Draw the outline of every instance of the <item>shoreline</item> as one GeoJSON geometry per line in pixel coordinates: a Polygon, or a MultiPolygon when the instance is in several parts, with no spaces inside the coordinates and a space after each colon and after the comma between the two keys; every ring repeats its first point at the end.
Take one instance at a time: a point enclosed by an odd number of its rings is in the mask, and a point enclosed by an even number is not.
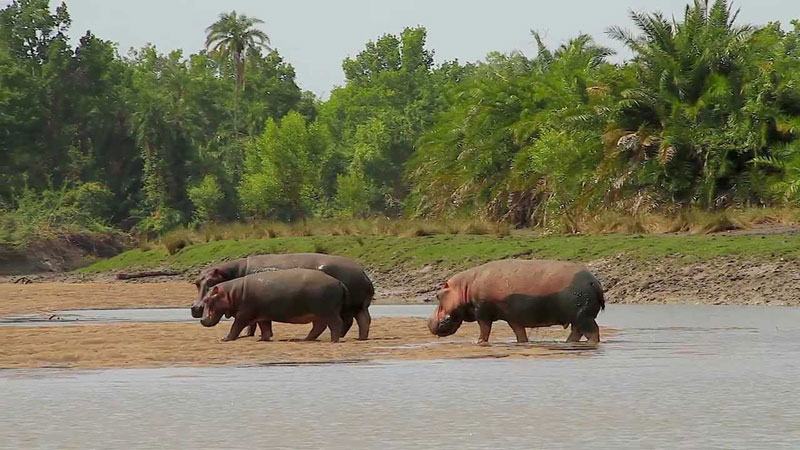
{"type": "MultiPolygon", "coordinates": [[[[780,258],[717,257],[702,261],[693,261],[677,256],[666,257],[643,261],[619,255],[590,261],[586,265],[602,282],[607,304],[680,304],[800,306],[800,272],[797,260],[780,258]]],[[[130,280],[116,280],[112,272],[95,274],[55,273],[0,278],[0,315],[75,309],[94,309],[152,307],[188,307],[196,295],[196,289],[192,282],[192,271],[177,277],[161,277],[130,280]],[[13,282],[22,279],[28,283],[13,282]]],[[[436,289],[459,269],[429,265],[416,269],[398,267],[393,270],[367,270],[376,287],[375,304],[433,304],[436,289]]]]}

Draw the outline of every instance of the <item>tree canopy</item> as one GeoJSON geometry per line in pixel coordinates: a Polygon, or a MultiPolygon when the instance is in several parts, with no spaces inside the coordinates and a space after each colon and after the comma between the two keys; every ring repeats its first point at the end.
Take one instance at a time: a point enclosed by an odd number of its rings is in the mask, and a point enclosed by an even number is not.
{"type": "Polygon", "coordinates": [[[35,204],[79,205],[98,224],[156,234],[183,224],[256,218],[296,220],[308,217],[384,215],[426,217],[474,216],[524,226],[546,226],[575,232],[580,218],[606,210],[633,212],[800,203],[800,22],[793,20],[787,30],[777,22],[758,27],[739,23],[736,12],[726,0],[693,0],[678,19],[655,12],[631,12],[635,30],[611,27],[607,34],[631,50],[634,57],[623,63],[609,62],[613,50],[597,45],[589,35],[578,35],[554,49],[546,46],[535,31],[533,55],[491,53],[479,62],[446,61],[436,65],[422,26],[380,36],[341,64],[346,80],[324,102],[297,86],[294,68],[271,46],[262,20],[232,11],[207,28],[206,50],[187,55],[180,51],[165,53],[150,45],[121,55],[116,45],[87,31],[73,48],[67,37],[72,21],[64,3],[52,10],[47,0],[16,0],[0,11],[0,178],[0,211],[18,218],[35,204]]]}

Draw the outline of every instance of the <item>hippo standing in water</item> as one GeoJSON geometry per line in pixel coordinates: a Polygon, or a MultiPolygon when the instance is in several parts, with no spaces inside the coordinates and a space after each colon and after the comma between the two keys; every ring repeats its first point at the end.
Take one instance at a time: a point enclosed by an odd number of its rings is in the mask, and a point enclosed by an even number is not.
{"type": "MultiPolygon", "coordinates": [[[[328,327],[331,333],[331,342],[338,342],[342,332],[341,310],[347,301],[348,292],[343,283],[321,271],[310,269],[290,269],[278,271],[257,273],[216,284],[201,301],[203,308],[201,324],[207,327],[215,326],[223,316],[235,318],[229,333],[222,341],[236,340],[243,329],[253,323],[261,324],[266,321],[275,321],[289,323],[313,323],[312,329],[304,340],[314,340],[328,327]]],[[[269,340],[271,336],[271,328],[267,335],[262,325],[262,340],[269,340]]]]}
{"type": "MultiPolygon", "coordinates": [[[[198,289],[199,297],[192,306],[192,316],[199,319],[203,314],[202,300],[210,288],[221,282],[272,269],[283,269],[300,268],[320,270],[342,282],[349,291],[348,299],[341,311],[343,323],[341,338],[350,330],[354,317],[359,327],[359,339],[364,340],[368,338],[371,319],[368,309],[374,295],[374,288],[371,281],[357,261],[344,257],[313,253],[295,253],[293,254],[278,254],[256,255],[223,263],[202,271],[195,283],[198,289]]],[[[260,324],[263,336],[266,328],[271,335],[271,325],[268,321],[260,324]]],[[[254,335],[256,323],[251,323],[248,336],[254,335]]]]}
{"type": "Polygon", "coordinates": [[[572,327],[567,342],[577,342],[585,335],[591,344],[600,341],[599,328],[594,319],[605,305],[602,287],[599,281],[581,264],[560,261],[507,259],[488,263],[460,273],[449,279],[437,294],[439,305],[429,320],[429,327],[432,333],[441,337],[455,333],[463,321],[477,321],[480,328],[479,343],[488,342],[493,321],[505,320],[514,331],[518,342],[528,342],[525,327],[543,327],[559,325],[572,327]]]}

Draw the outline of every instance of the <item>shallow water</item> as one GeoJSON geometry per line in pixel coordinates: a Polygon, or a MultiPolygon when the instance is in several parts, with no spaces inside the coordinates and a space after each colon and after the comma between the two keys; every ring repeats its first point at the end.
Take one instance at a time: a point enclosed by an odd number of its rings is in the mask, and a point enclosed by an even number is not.
{"type": "MultiPolygon", "coordinates": [[[[18,370],[0,371],[0,448],[377,448],[584,448],[798,448],[800,440],[800,389],[796,388],[800,366],[800,308],[610,305],[597,322],[620,330],[595,350],[580,349],[584,357],[308,365],[276,365],[253,367],[144,369],[92,371],[18,370]]],[[[426,316],[433,306],[400,307],[426,316]]]]}
{"type": "MultiPolygon", "coordinates": [[[[13,326],[50,325],[92,323],[133,322],[195,322],[199,320],[191,317],[189,308],[121,308],[119,309],[86,309],[59,311],[46,314],[29,314],[0,317],[0,326],[13,326]]],[[[370,310],[372,317],[428,317],[434,308],[431,304],[417,304],[415,305],[371,305],[370,310]]]]}

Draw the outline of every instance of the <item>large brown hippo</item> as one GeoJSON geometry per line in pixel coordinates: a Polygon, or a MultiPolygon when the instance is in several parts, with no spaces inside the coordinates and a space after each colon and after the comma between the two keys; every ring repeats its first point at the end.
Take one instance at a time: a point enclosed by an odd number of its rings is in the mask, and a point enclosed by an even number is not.
{"type": "Polygon", "coordinates": [[[602,287],[599,281],[581,264],[560,261],[507,259],[488,263],[460,273],[449,279],[437,294],[439,305],[429,320],[429,327],[432,333],[441,337],[455,333],[463,321],[477,321],[480,328],[479,343],[488,342],[493,321],[505,320],[514,331],[518,342],[528,342],[525,327],[542,327],[559,325],[572,327],[567,342],[577,342],[585,335],[591,344],[600,341],[599,328],[594,319],[605,305],[602,287]]]}
{"type": "MultiPolygon", "coordinates": [[[[355,318],[359,328],[359,339],[368,339],[371,318],[368,309],[374,295],[374,288],[371,281],[357,261],[345,257],[313,253],[294,253],[292,254],[278,254],[256,255],[219,264],[202,271],[195,283],[198,289],[199,297],[192,306],[192,317],[199,318],[204,313],[201,301],[210,288],[219,283],[251,274],[273,269],[303,268],[320,270],[342,282],[349,290],[349,297],[341,312],[343,322],[342,337],[348,332],[355,318]]],[[[255,324],[251,324],[247,335],[252,336],[255,331],[255,324]]],[[[271,329],[271,324],[267,322],[259,325],[271,329]]]]}
{"type": "MultiPolygon", "coordinates": [[[[243,329],[253,323],[262,324],[267,321],[275,321],[289,323],[313,323],[312,329],[304,340],[314,340],[328,327],[331,332],[331,342],[338,342],[342,332],[341,310],[347,301],[348,291],[343,283],[321,271],[301,268],[257,273],[216,284],[202,299],[203,310],[201,324],[207,327],[215,326],[223,316],[235,318],[228,335],[222,341],[236,340],[243,329]]],[[[271,336],[271,329],[268,335],[263,325],[261,340],[269,340],[271,336]]]]}

